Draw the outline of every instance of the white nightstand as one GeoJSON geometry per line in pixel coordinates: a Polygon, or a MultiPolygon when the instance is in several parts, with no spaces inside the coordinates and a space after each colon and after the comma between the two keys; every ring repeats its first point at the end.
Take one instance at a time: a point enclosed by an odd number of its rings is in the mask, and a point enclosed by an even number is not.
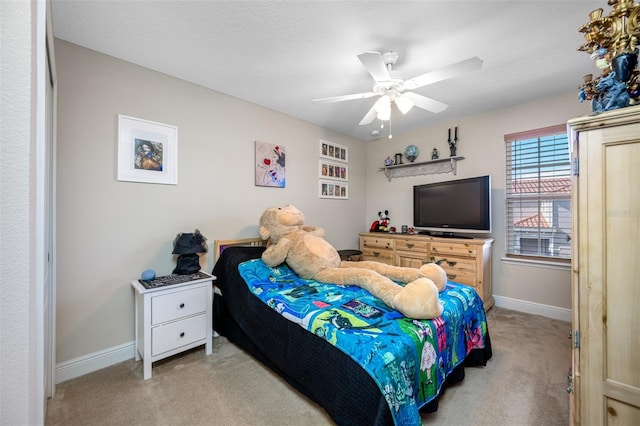
{"type": "Polygon", "coordinates": [[[217,277],[206,273],[207,277],[188,282],[147,289],[137,280],[132,281],[131,285],[135,291],[135,359],[139,361],[142,356],[144,371],[143,376],[145,380],[152,376],[152,363],[159,360],[204,344],[206,355],[212,354],[212,322],[213,282],[217,277]]]}

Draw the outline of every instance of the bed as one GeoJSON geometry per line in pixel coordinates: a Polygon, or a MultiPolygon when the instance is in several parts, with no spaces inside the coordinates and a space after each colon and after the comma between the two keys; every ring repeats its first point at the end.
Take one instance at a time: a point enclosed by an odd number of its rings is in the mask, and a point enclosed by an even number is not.
{"type": "Polygon", "coordinates": [[[322,406],[337,424],[362,425],[421,424],[419,411],[430,412],[437,410],[438,400],[447,385],[463,380],[465,366],[483,366],[491,357],[491,343],[481,299],[472,288],[449,281],[441,297],[445,310],[442,317],[428,321],[415,321],[404,317],[358,287],[327,284],[299,278],[284,264],[272,269],[260,260],[264,247],[259,239],[217,241],[213,274],[217,277],[213,324],[214,330],[276,372],[297,390],[322,406]]]}

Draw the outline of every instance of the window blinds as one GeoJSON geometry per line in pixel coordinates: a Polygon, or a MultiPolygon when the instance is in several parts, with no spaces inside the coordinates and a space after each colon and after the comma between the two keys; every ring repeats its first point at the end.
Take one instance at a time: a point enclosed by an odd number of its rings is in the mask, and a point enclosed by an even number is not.
{"type": "Polygon", "coordinates": [[[506,148],[506,219],[507,223],[506,242],[507,256],[521,256],[550,259],[571,259],[571,172],[570,155],[566,127],[561,125],[550,128],[518,134],[505,136],[506,148]]]}

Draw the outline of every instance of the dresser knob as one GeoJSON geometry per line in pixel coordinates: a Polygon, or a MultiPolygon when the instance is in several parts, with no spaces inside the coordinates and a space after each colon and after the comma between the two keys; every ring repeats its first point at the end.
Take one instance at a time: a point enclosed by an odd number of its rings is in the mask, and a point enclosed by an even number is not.
{"type": "Polygon", "coordinates": [[[180,308],[184,308],[185,304],[183,303],[182,302],[179,306],[180,308]]]}
{"type": "Polygon", "coordinates": [[[181,338],[185,336],[185,333],[183,332],[181,332],[180,335],[181,338]]]}

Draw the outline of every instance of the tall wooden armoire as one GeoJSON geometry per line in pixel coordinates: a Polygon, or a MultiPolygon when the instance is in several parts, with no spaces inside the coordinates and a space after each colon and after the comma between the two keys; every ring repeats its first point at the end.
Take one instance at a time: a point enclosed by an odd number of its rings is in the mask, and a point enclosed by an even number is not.
{"type": "Polygon", "coordinates": [[[573,119],[568,122],[574,167],[572,204],[573,220],[572,290],[573,306],[573,359],[570,401],[573,424],[588,425],[640,425],[640,105],[573,119]]]}

